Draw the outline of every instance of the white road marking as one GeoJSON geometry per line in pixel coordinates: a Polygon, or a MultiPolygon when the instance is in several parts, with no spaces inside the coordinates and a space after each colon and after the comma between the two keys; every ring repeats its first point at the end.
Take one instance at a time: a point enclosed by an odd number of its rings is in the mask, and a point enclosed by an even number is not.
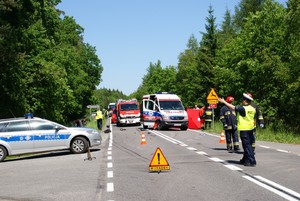
{"type": "MultiPolygon", "coordinates": [[[[295,201],[300,200],[300,194],[292,190],[280,185],[276,183],[259,176],[255,176],[255,178],[248,176],[243,176],[243,177],[252,182],[284,198],[290,201],[295,201]],[[281,190],[276,190],[279,189],[281,190]]],[[[153,133],[175,144],[179,144],[179,145],[187,148],[188,150],[195,151],[198,149],[189,146],[177,140],[170,137],[157,132],[153,133]]],[[[241,171],[244,170],[234,165],[228,164],[223,165],[229,169],[236,171],[237,170],[241,171]]],[[[224,163],[225,161],[221,159],[213,157],[207,157],[212,161],[224,163]]],[[[202,151],[198,151],[197,154],[202,155],[206,155],[208,154],[202,151]]],[[[286,153],[290,153],[289,151],[278,149],[275,150],[286,153]]],[[[263,148],[269,149],[271,147],[260,145],[259,146],[263,148]]],[[[215,137],[219,137],[219,136],[206,133],[203,133],[215,137]]],[[[196,132],[198,131],[190,130],[196,132]]]]}
{"type": "Polygon", "coordinates": [[[258,145],[263,148],[270,149],[270,147],[262,145],[258,145]]]}
{"type": "Polygon", "coordinates": [[[175,139],[163,134],[156,131],[151,131],[158,136],[159,136],[175,144],[185,144],[180,141],[175,139]]]}
{"type": "Polygon", "coordinates": [[[113,166],[114,165],[110,162],[108,163],[107,164],[107,168],[112,168],[113,166]]]}
{"type": "Polygon", "coordinates": [[[289,193],[290,194],[300,199],[300,194],[294,191],[283,186],[281,186],[281,185],[267,179],[260,176],[255,176],[255,178],[259,179],[259,180],[269,184],[277,188],[289,193]]]}
{"type": "Polygon", "coordinates": [[[274,193],[290,201],[297,201],[300,199],[296,199],[292,197],[287,194],[276,189],[261,182],[260,181],[253,178],[249,176],[242,176],[246,179],[253,182],[254,183],[274,193]]]}
{"type": "Polygon", "coordinates": [[[109,178],[113,178],[113,171],[108,171],[107,174],[108,179],[109,178]]]}
{"type": "Polygon", "coordinates": [[[277,151],[285,153],[289,153],[289,151],[284,150],[280,149],[276,149],[277,151]]]}
{"type": "Polygon", "coordinates": [[[112,160],[112,156],[108,156],[107,159],[108,160],[112,160]]]}
{"type": "Polygon", "coordinates": [[[235,171],[238,170],[244,170],[234,165],[229,164],[227,165],[223,165],[226,167],[230,169],[235,171]]]}
{"type": "Polygon", "coordinates": [[[217,162],[223,162],[225,161],[218,158],[212,157],[209,158],[209,159],[214,161],[217,162]]]}
{"type": "Polygon", "coordinates": [[[187,149],[192,151],[196,151],[197,149],[193,147],[186,147],[187,149]]]}
{"type": "Polygon", "coordinates": [[[114,184],[112,183],[107,183],[107,192],[113,192],[114,190],[114,184]]]}
{"type": "Polygon", "coordinates": [[[207,153],[202,151],[199,151],[195,153],[198,153],[196,154],[203,155],[209,155],[207,153]]]}

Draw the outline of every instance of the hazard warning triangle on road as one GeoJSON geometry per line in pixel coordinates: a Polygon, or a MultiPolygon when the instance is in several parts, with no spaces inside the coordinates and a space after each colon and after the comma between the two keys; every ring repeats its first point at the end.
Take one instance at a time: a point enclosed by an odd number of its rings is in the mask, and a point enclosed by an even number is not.
{"type": "Polygon", "coordinates": [[[149,166],[149,171],[157,171],[166,170],[170,170],[170,168],[169,164],[167,160],[163,154],[160,148],[157,148],[153,156],[149,166]]]}

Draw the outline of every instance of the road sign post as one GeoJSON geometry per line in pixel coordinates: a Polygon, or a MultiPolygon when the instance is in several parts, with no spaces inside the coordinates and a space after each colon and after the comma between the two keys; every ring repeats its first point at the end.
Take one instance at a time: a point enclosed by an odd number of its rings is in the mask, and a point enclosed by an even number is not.
{"type": "Polygon", "coordinates": [[[213,107],[211,107],[212,109],[212,125],[213,123],[212,127],[214,128],[214,108],[217,108],[215,107],[218,102],[218,96],[214,89],[215,88],[211,88],[211,90],[208,95],[207,98],[207,103],[211,105],[212,106],[213,104],[213,107]]]}

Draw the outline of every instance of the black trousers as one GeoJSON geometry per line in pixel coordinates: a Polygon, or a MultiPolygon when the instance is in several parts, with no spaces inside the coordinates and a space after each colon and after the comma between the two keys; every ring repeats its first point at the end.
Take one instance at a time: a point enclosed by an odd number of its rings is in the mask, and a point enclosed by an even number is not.
{"type": "Polygon", "coordinates": [[[246,131],[240,131],[240,135],[242,143],[242,144],[244,151],[243,159],[245,163],[247,163],[256,164],[256,160],[254,154],[253,148],[252,147],[251,140],[253,136],[253,130],[248,130],[246,131]]]}
{"type": "Polygon", "coordinates": [[[100,131],[102,128],[102,119],[97,119],[97,126],[100,131]]]}

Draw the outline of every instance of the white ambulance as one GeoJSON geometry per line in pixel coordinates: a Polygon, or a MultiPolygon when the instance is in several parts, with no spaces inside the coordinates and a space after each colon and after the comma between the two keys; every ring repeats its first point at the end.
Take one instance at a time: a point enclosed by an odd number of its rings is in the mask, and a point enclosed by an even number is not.
{"type": "Polygon", "coordinates": [[[182,103],[180,98],[175,94],[164,92],[158,92],[155,94],[143,95],[142,108],[141,123],[144,129],[151,128],[161,130],[167,129],[171,127],[177,127],[183,130],[187,130],[188,126],[188,116],[182,103]]]}

